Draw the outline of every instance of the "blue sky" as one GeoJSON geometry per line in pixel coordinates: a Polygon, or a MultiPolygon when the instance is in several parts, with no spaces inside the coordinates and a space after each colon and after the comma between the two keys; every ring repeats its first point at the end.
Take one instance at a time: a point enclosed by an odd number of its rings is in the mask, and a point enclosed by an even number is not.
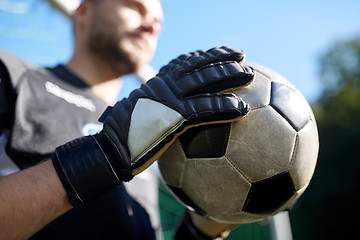
{"type": "MultiPolygon", "coordinates": [[[[156,70],[173,58],[185,52],[225,45],[241,49],[247,54],[247,60],[260,63],[277,71],[289,79],[304,95],[311,102],[315,101],[321,92],[321,85],[318,79],[319,58],[331,45],[340,40],[347,40],[360,35],[360,0],[345,0],[341,1],[329,0],[303,0],[299,1],[281,0],[255,0],[251,1],[231,0],[216,1],[210,0],[163,0],[165,19],[164,29],[160,38],[158,49],[151,64],[156,70]]],[[[36,64],[47,65],[52,65],[58,62],[66,62],[70,56],[72,48],[71,25],[69,20],[51,8],[45,0],[0,0],[0,47],[16,54],[36,64]]]]}

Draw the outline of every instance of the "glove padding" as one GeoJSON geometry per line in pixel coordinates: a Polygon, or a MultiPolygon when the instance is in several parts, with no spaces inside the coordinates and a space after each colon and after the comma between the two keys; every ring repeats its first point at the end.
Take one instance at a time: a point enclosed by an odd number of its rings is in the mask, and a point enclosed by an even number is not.
{"type": "Polygon", "coordinates": [[[162,68],[157,76],[149,81],[139,89],[132,92],[130,96],[114,106],[110,113],[105,113],[104,122],[104,134],[108,141],[119,151],[118,155],[131,157],[125,161],[129,166],[133,175],[137,174],[148,167],[165,149],[173,140],[187,128],[199,125],[231,121],[240,116],[246,115],[249,110],[249,106],[233,94],[223,94],[218,92],[232,88],[244,87],[252,81],[254,76],[252,70],[241,65],[245,57],[243,52],[223,47],[182,55],[162,68]],[[128,148],[129,152],[120,152],[128,148]]]}
{"type": "Polygon", "coordinates": [[[244,101],[233,94],[220,93],[233,88],[241,88],[251,83],[254,77],[253,70],[242,65],[245,57],[243,52],[232,48],[223,47],[181,55],[172,61],[161,69],[157,76],[151,79],[139,89],[133,91],[130,96],[110,107],[104,112],[100,119],[104,124],[103,129],[98,135],[78,139],[57,148],[54,164],[63,183],[69,194],[69,199],[77,202],[86,203],[123,181],[129,181],[137,174],[144,170],[156,160],[175,139],[179,135],[189,128],[200,125],[233,121],[247,114],[250,108],[244,101]]]}

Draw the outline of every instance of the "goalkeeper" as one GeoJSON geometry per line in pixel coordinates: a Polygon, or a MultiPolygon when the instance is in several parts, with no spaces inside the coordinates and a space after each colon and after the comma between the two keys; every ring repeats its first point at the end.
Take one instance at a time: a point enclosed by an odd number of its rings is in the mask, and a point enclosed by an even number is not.
{"type": "MultiPolygon", "coordinates": [[[[174,139],[188,128],[197,125],[231,121],[247,114],[249,106],[235,95],[219,93],[223,90],[246,86],[252,79],[253,75],[250,69],[243,67],[244,54],[240,51],[228,48],[215,48],[205,52],[200,51],[179,56],[161,69],[157,76],[118,103],[113,103],[122,83],[119,79],[122,75],[133,72],[150,60],[156,46],[162,20],[161,4],[159,0],[84,0],[73,15],[75,40],[73,56],[67,64],[48,69],[33,66],[5,52],[0,52],[0,202],[0,239],[109,239],[113,238],[136,239],[154,239],[155,235],[147,211],[127,193],[123,183],[129,181],[152,164],[174,139]],[[83,130],[90,126],[96,126],[99,117],[104,126],[98,133],[89,135],[83,130]]],[[[200,226],[202,221],[185,218],[177,238],[210,239],[219,233],[208,234],[206,227],[200,226]]]]}

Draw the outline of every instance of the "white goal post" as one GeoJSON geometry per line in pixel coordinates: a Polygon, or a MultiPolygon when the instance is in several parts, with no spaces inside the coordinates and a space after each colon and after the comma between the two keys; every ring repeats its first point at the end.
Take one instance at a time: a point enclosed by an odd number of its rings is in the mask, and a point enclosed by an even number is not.
{"type": "Polygon", "coordinates": [[[270,223],[271,240],[291,240],[293,239],[292,234],[291,225],[288,211],[282,211],[284,212],[280,212],[271,218],[270,223]]]}

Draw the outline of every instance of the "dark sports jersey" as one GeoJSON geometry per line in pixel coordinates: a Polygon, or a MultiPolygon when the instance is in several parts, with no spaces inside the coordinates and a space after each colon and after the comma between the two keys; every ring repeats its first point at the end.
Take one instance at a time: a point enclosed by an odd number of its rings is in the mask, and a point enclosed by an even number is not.
{"type": "MultiPolygon", "coordinates": [[[[0,127],[1,139],[0,144],[5,146],[6,152],[0,147],[0,167],[7,164],[5,160],[15,165],[21,169],[31,166],[52,155],[56,147],[78,137],[96,133],[103,127],[97,120],[107,105],[93,93],[85,83],[61,65],[51,69],[46,69],[32,66],[9,54],[0,51],[0,127]]],[[[148,215],[142,206],[131,197],[127,192],[123,184],[115,189],[85,206],[71,210],[43,228],[40,232],[34,235],[31,239],[156,239],[148,215]]]]}

